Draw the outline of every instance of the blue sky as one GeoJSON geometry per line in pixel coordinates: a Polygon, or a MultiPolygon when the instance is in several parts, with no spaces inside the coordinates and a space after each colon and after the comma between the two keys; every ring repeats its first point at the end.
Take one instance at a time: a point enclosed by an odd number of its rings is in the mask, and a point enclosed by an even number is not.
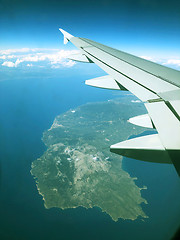
{"type": "MultiPolygon", "coordinates": [[[[131,53],[140,56],[145,56],[156,59],[160,58],[159,63],[163,62],[162,58],[179,61],[180,57],[180,2],[176,0],[126,0],[112,1],[108,0],[84,1],[78,0],[74,1],[54,0],[25,0],[0,0],[0,50],[9,49],[60,49],[71,50],[76,48],[70,44],[63,46],[62,36],[58,29],[60,27],[76,36],[85,37],[131,53]]],[[[12,61],[17,68],[16,59],[12,61]]],[[[1,67],[4,62],[1,55],[1,67]]],[[[29,66],[33,64],[32,62],[27,62],[29,66]]]]}

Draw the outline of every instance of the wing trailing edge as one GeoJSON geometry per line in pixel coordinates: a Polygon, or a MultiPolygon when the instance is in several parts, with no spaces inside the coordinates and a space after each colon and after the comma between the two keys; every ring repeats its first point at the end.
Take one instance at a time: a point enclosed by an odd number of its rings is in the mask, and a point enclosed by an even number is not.
{"type": "Polygon", "coordinates": [[[159,134],[151,134],[153,135],[149,135],[128,140],[112,145],[111,144],[110,150],[111,152],[128,157],[144,161],[150,162],[163,163],[167,163],[172,164],[172,163],[167,152],[163,146],[158,135],[159,134]]]}
{"type": "Polygon", "coordinates": [[[115,80],[109,75],[105,75],[107,76],[104,76],[88,80],[85,81],[85,84],[91,86],[99,88],[101,88],[115,90],[120,90],[120,88],[115,80]]]}
{"type": "Polygon", "coordinates": [[[135,125],[148,128],[154,128],[153,124],[152,123],[151,119],[148,114],[143,114],[145,115],[140,115],[129,119],[128,122],[129,122],[135,125]]]}
{"type": "Polygon", "coordinates": [[[86,55],[79,53],[77,54],[73,54],[68,56],[68,59],[79,62],[90,63],[94,63],[90,60],[92,59],[89,59],[86,55]]]}

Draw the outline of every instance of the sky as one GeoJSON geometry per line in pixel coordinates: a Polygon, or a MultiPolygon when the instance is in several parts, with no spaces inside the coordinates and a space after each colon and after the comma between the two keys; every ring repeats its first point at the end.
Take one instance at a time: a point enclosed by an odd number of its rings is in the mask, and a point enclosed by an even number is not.
{"type": "Polygon", "coordinates": [[[22,66],[32,67],[34,63],[40,61],[39,66],[43,67],[47,62],[52,68],[63,67],[73,67],[75,63],[64,60],[68,53],[66,51],[74,51],[76,48],[70,44],[64,47],[62,36],[58,29],[62,28],[76,36],[88,38],[133,54],[144,57],[151,60],[179,69],[180,65],[180,2],[176,0],[121,0],[117,1],[107,0],[86,1],[78,0],[74,1],[56,0],[0,0],[0,66],[4,68],[16,68],[22,66]],[[4,54],[3,50],[10,50],[4,54]],[[52,64],[53,61],[60,64],[52,64]]]}

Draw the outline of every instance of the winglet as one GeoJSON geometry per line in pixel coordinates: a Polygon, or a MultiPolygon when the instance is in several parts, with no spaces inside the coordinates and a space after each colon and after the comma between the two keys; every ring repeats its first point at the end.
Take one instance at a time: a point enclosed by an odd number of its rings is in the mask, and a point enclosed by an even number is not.
{"type": "Polygon", "coordinates": [[[75,37],[62,29],[59,28],[59,29],[62,33],[64,36],[64,44],[68,44],[67,43],[72,37],[75,37]]]}

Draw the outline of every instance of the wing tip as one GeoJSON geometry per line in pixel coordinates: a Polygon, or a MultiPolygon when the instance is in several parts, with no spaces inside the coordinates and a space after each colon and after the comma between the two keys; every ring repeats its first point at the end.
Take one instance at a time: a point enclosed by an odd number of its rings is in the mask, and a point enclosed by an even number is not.
{"type": "Polygon", "coordinates": [[[70,41],[70,39],[74,37],[74,36],[67,32],[61,28],[59,28],[59,32],[60,30],[61,32],[64,36],[64,44],[67,44],[68,41],[70,41]]]}

